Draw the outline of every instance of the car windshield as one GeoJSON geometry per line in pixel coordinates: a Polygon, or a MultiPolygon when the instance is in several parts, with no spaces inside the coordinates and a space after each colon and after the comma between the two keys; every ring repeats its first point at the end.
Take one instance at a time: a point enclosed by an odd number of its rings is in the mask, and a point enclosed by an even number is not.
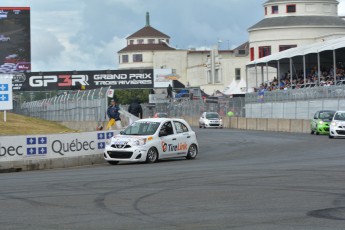
{"type": "Polygon", "coordinates": [[[319,118],[325,120],[332,120],[333,117],[335,112],[331,111],[327,111],[323,112],[320,112],[319,118]]]}
{"type": "Polygon", "coordinates": [[[122,135],[144,135],[142,136],[149,135],[153,135],[157,130],[160,124],[159,122],[152,122],[148,121],[142,122],[144,121],[137,121],[139,122],[135,122],[124,130],[124,131],[121,132],[122,135]]]}
{"type": "Polygon", "coordinates": [[[219,115],[216,113],[207,113],[206,116],[207,119],[218,118],[219,118],[219,115]]]}
{"type": "Polygon", "coordinates": [[[339,112],[335,114],[334,119],[335,120],[345,121],[345,113],[339,112]]]}

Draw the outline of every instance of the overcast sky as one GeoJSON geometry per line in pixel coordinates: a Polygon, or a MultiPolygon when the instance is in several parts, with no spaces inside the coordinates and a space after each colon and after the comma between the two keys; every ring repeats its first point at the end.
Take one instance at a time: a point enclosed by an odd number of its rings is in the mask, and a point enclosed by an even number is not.
{"type": "MultiPolygon", "coordinates": [[[[221,49],[233,48],[247,41],[248,37],[247,29],[262,19],[264,11],[262,4],[267,0],[137,0],[1,0],[0,6],[31,6],[31,25],[32,71],[94,70],[103,69],[116,69],[118,65],[117,51],[125,47],[126,43],[126,37],[145,26],[145,19],[146,11],[150,12],[152,26],[171,37],[171,45],[180,49],[209,47],[216,44],[218,40],[223,41],[220,45],[221,49]]],[[[340,0],[339,15],[345,15],[345,0],[340,0]]]]}

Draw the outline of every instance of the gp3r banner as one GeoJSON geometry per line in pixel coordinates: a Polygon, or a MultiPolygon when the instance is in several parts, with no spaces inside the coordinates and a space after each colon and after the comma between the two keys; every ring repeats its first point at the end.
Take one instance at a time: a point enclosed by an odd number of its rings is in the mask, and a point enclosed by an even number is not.
{"type": "Polygon", "coordinates": [[[13,77],[13,91],[40,91],[63,90],[75,90],[94,89],[104,87],[110,87],[114,89],[124,89],[145,88],[149,89],[154,87],[153,69],[145,69],[141,70],[116,70],[94,71],[79,71],[57,72],[36,72],[16,74],[13,77]]]}

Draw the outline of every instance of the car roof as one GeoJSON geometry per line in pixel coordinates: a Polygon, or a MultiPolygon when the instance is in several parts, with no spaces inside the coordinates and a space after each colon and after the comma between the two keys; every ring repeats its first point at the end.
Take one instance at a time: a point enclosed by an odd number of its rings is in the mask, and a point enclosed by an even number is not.
{"type": "Polygon", "coordinates": [[[336,111],[336,113],[345,113],[345,111],[336,111]]]}
{"type": "Polygon", "coordinates": [[[320,112],[337,112],[334,110],[319,110],[321,111],[317,111],[320,112]]]}
{"type": "Polygon", "coordinates": [[[144,122],[161,122],[159,123],[166,121],[182,121],[186,123],[187,123],[184,119],[178,118],[147,118],[143,119],[137,121],[144,122]]]}

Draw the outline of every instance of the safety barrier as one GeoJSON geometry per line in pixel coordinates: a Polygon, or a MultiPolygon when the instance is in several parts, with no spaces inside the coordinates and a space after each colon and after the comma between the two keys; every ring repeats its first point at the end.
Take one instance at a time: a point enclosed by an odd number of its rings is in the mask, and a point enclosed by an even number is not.
{"type": "Polygon", "coordinates": [[[31,170],[37,170],[58,168],[73,167],[87,165],[98,164],[104,162],[103,156],[106,140],[120,131],[103,131],[101,132],[69,133],[65,134],[36,135],[16,136],[0,137],[0,172],[22,171],[31,170]]]}

